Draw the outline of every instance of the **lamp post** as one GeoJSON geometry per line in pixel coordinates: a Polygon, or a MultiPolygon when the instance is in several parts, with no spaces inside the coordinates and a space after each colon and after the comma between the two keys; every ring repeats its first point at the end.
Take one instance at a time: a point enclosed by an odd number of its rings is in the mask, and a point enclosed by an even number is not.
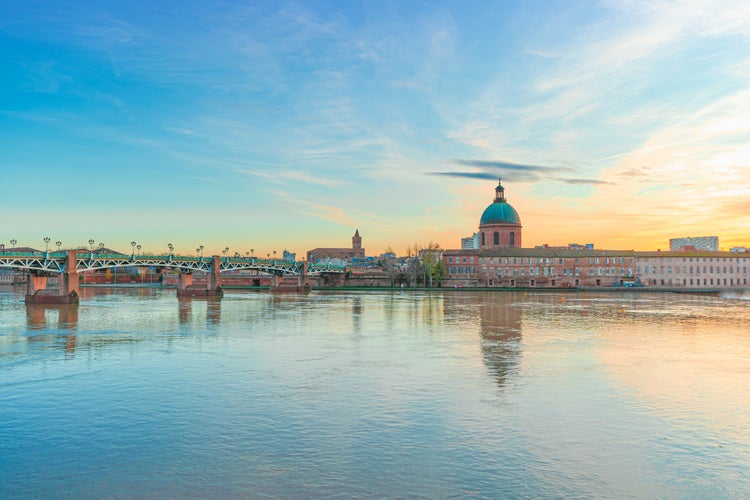
{"type": "Polygon", "coordinates": [[[12,247],[11,251],[14,252],[15,250],[15,245],[17,244],[17,240],[16,239],[12,239],[11,238],[10,243],[12,247]]]}
{"type": "Polygon", "coordinates": [[[174,247],[172,243],[168,243],[169,254],[170,262],[173,255],[173,253],[174,247]]]}
{"type": "Polygon", "coordinates": [[[132,253],[133,260],[135,257],[135,253],[136,241],[131,241],[132,253]]]}
{"type": "Polygon", "coordinates": [[[143,246],[139,244],[137,245],[136,246],[138,252],[138,256],[140,256],[140,252],[142,247],[143,246]]]}
{"type": "Polygon", "coordinates": [[[50,240],[50,237],[44,237],[45,247],[45,259],[48,258],[48,248],[50,240]]]}
{"type": "Polygon", "coordinates": [[[200,245],[199,247],[201,260],[202,260],[203,256],[204,245],[200,245]]]}
{"type": "Polygon", "coordinates": [[[61,248],[62,242],[59,240],[55,242],[55,245],[57,246],[57,250],[59,254],[61,248]]]}

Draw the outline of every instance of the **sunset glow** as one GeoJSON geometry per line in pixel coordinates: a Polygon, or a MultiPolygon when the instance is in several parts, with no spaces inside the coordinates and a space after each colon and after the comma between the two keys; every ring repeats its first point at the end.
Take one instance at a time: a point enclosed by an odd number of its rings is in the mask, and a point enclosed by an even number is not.
{"type": "Polygon", "coordinates": [[[318,246],[346,246],[358,227],[368,256],[391,248],[401,255],[412,243],[438,242],[443,248],[459,248],[461,238],[473,233],[500,177],[523,224],[525,246],[594,243],[597,248],[647,250],[666,249],[672,237],[717,235],[722,248],[750,245],[750,6],[746,1],[666,1],[413,3],[409,2],[79,2],[63,7],[57,2],[11,0],[0,3],[0,56],[4,70],[0,85],[0,171],[4,174],[2,204],[5,214],[0,243],[43,248],[42,237],[62,240],[65,246],[85,246],[89,237],[126,251],[134,239],[146,249],[162,252],[171,241],[179,253],[190,254],[202,243],[209,254],[225,248],[262,254],[286,248],[299,254],[318,246]]]}

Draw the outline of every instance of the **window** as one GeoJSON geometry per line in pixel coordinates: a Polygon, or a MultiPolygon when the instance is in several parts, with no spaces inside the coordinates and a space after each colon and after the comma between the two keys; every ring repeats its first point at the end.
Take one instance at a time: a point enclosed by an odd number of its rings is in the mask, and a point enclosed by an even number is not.
{"type": "Polygon", "coordinates": [[[512,230],[509,234],[509,246],[515,246],[515,235],[513,231],[512,230]]]}
{"type": "Polygon", "coordinates": [[[499,232],[495,231],[493,235],[493,244],[497,246],[498,245],[500,244],[500,237],[499,232]]]}
{"type": "Polygon", "coordinates": [[[484,246],[486,245],[485,237],[485,233],[483,231],[481,234],[481,245],[484,246]]]}

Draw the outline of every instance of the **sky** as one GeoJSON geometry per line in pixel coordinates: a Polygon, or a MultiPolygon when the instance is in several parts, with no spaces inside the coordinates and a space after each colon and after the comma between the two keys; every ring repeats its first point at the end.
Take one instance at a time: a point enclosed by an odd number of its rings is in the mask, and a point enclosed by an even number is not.
{"type": "Polygon", "coordinates": [[[482,211],[492,200],[500,177],[509,202],[521,216],[524,246],[594,243],[597,249],[668,250],[670,237],[717,235],[722,248],[750,245],[750,3],[745,0],[459,1],[117,1],[97,0],[61,1],[7,0],[0,2],[0,210],[0,242],[42,248],[45,235],[69,248],[91,240],[127,252],[133,240],[149,251],[193,254],[200,244],[208,255],[229,246],[231,253],[264,255],[288,249],[301,255],[314,247],[348,247],[357,228],[368,256],[390,249],[402,256],[412,244],[460,248],[460,239],[476,231],[482,211]]]}

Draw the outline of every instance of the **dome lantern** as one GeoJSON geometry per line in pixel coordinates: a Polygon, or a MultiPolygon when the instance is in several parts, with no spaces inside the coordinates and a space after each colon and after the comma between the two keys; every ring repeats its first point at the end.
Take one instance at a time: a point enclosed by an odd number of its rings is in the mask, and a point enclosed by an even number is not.
{"type": "Polygon", "coordinates": [[[504,191],[504,189],[501,183],[501,179],[499,177],[498,181],[498,185],[495,189],[496,196],[495,197],[494,202],[497,203],[501,203],[505,202],[504,191]]]}

